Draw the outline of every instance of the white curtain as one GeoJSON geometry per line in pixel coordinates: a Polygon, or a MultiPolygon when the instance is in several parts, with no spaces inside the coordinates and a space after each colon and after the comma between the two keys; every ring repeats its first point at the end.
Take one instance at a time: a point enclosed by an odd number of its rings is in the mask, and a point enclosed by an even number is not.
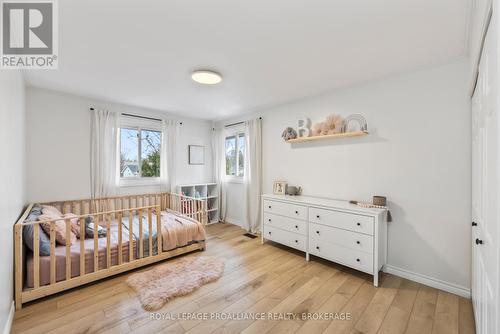
{"type": "Polygon", "coordinates": [[[160,160],[160,166],[161,192],[169,192],[176,193],[176,175],[177,143],[177,139],[179,135],[179,123],[172,120],[162,120],[162,142],[160,160]]]}
{"type": "Polygon", "coordinates": [[[258,119],[250,120],[245,122],[246,142],[245,159],[244,182],[245,190],[246,212],[244,226],[250,232],[254,233],[260,230],[261,204],[262,180],[262,121],[259,117],[258,119]]]}
{"type": "Polygon", "coordinates": [[[226,217],[227,209],[225,174],[225,163],[224,144],[224,140],[223,129],[218,129],[214,127],[212,133],[212,158],[214,178],[215,184],[216,182],[218,186],[219,208],[219,221],[225,221],[226,217]]]}
{"type": "Polygon", "coordinates": [[[92,198],[98,198],[107,197],[115,195],[118,187],[119,177],[118,165],[119,167],[118,147],[119,117],[118,113],[105,110],[96,110],[91,110],[91,194],[92,198]]]}

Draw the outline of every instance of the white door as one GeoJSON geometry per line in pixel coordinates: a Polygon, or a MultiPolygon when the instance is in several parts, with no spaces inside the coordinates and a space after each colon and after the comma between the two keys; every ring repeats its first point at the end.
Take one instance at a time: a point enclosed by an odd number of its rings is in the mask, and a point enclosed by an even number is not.
{"type": "Polygon", "coordinates": [[[498,108],[498,99],[500,95],[497,89],[498,68],[497,63],[497,18],[494,12],[487,32],[479,65],[479,73],[477,85],[472,100],[472,216],[473,220],[472,227],[472,295],[476,324],[476,333],[481,334],[495,334],[499,333],[498,319],[500,315],[498,306],[499,276],[499,227],[499,212],[498,193],[499,187],[498,172],[500,155],[498,151],[500,147],[498,132],[499,127],[498,108]]]}

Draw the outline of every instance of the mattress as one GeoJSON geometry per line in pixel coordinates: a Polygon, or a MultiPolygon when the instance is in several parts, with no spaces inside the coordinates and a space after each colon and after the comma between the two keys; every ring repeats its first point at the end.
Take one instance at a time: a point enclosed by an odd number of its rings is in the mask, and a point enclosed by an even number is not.
{"type": "MultiPolygon", "coordinates": [[[[197,221],[180,215],[173,211],[161,211],[161,223],[162,247],[163,251],[167,251],[205,240],[205,231],[203,225],[197,221]]],[[[56,259],[56,282],[66,280],[66,247],[58,245],[55,249],[56,259]]],[[[118,221],[113,219],[110,225],[111,262],[110,266],[118,265],[118,238],[119,234],[118,229],[118,221]]],[[[94,239],[89,238],[84,240],[85,250],[85,273],[92,273],[94,270],[94,239]]],[[[71,246],[71,277],[75,277],[80,276],[80,239],[71,246]]],[[[40,256],[40,286],[50,284],[50,256],[40,256]]],[[[108,268],[107,259],[107,237],[98,238],[98,266],[99,270],[108,268]]],[[[129,230],[128,221],[124,220],[122,224],[122,260],[124,263],[129,261],[129,230]]],[[[34,284],[34,278],[33,265],[34,261],[32,253],[28,251],[26,255],[26,273],[25,288],[33,288],[34,284]]],[[[134,259],[137,259],[139,254],[138,245],[139,239],[138,228],[133,227],[133,246],[134,259]]],[[[148,232],[148,224],[147,219],[142,219],[143,229],[143,240],[144,250],[149,249],[149,240],[144,232],[148,232]]],[[[153,245],[157,245],[156,222],[156,218],[154,215],[153,224],[153,245]]],[[[146,257],[149,252],[144,252],[143,256],[146,257]]],[[[138,217],[134,217],[134,222],[138,221],[138,217]]],[[[157,247],[153,247],[155,256],[157,247]]]]}

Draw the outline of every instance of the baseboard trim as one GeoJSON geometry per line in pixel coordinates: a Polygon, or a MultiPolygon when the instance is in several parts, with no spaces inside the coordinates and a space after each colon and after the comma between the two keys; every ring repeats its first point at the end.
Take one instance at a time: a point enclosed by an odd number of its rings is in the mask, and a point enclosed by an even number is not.
{"type": "Polygon", "coordinates": [[[11,306],[8,317],[7,317],[5,325],[3,332],[3,334],[10,334],[11,332],[13,320],[14,319],[15,307],[14,300],[11,305],[11,306]]]}
{"type": "Polygon", "coordinates": [[[389,265],[385,265],[383,269],[384,272],[388,273],[413,281],[438,289],[461,296],[465,298],[471,298],[471,294],[470,289],[453,283],[446,282],[442,280],[431,277],[421,274],[409,271],[405,269],[400,268],[389,265]]]}

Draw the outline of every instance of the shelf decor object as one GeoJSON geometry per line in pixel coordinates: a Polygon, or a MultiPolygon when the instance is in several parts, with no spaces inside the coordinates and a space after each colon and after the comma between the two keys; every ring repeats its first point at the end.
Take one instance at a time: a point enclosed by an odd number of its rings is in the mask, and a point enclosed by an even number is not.
{"type": "Polygon", "coordinates": [[[327,139],[331,139],[348,137],[352,137],[363,136],[368,134],[368,131],[354,131],[352,132],[348,132],[329,135],[323,135],[306,137],[302,137],[294,139],[287,140],[286,142],[289,143],[296,143],[312,141],[327,139]]]}
{"type": "Polygon", "coordinates": [[[342,132],[344,133],[348,132],[348,126],[351,121],[357,122],[359,125],[359,131],[368,131],[367,126],[367,122],[365,118],[360,114],[352,114],[347,117],[344,121],[342,127],[342,132]]]}
{"type": "Polygon", "coordinates": [[[289,127],[282,132],[282,137],[286,143],[296,143],[312,141],[323,139],[327,139],[349,137],[354,137],[367,135],[368,131],[366,119],[360,114],[352,114],[344,119],[339,115],[331,114],[324,121],[314,124],[311,131],[310,124],[310,120],[306,118],[298,120],[298,126],[296,131],[289,127]],[[358,127],[348,126],[352,123],[357,123],[358,127]]]}
{"type": "Polygon", "coordinates": [[[344,119],[340,115],[330,114],[324,121],[314,124],[312,131],[312,136],[329,135],[337,134],[346,131],[342,131],[344,122],[344,119]]]}
{"type": "Polygon", "coordinates": [[[188,197],[206,201],[206,206],[208,214],[207,217],[207,221],[202,223],[207,224],[215,223],[219,222],[219,206],[218,185],[215,183],[200,183],[202,184],[197,184],[177,185],[177,191],[178,193],[188,197]]]}

